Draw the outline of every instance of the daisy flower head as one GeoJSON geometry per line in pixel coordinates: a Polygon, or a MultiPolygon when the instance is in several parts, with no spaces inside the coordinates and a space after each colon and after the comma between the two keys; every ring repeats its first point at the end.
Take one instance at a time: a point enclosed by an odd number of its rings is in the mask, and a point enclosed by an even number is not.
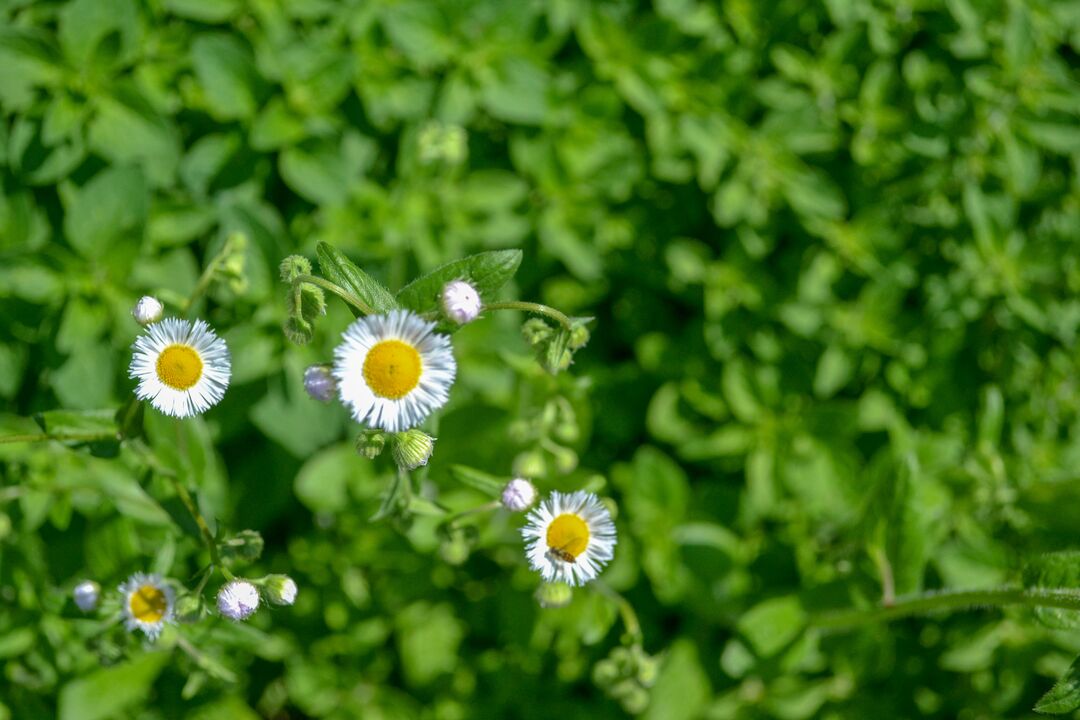
{"type": "Polygon", "coordinates": [[[135,393],[140,400],[149,400],[152,406],[166,415],[182,418],[202,413],[220,401],[228,387],[231,371],[230,355],[225,342],[202,320],[192,322],[176,318],[168,318],[150,325],[135,341],[128,375],[139,381],[135,393]]]}
{"type": "Polygon", "coordinates": [[[582,585],[596,578],[603,566],[613,558],[613,550],[616,543],[616,530],[609,511],[594,494],[583,491],[566,494],[556,491],[527,515],[528,524],[521,531],[527,545],[527,557],[532,568],[539,571],[546,582],[563,582],[572,586],[582,585]]]}
{"type": "Polygon", "coordinates": [[[175,596],[171,587],[167,585],[161,576],[156,574],[135,573],[124,583],[120,585],[118,589],[122,596],[122,611],[126,628],[130,631],[141,630],[151,642],[156,640],[166,623],[174,620],[175,596]]]}
{"type": "Polygon", "coordinates": [[[457,372],[449,337],[434,331],[435,323],[426,321],[410,311],[398,309],[385,314],[360,317],[345,329],[341,344],[335,349],[334,376],[337,380],[339,397],[359,423],[391,432],[400,432],[417,426],[431,413],[445,404],[457,372]]]}

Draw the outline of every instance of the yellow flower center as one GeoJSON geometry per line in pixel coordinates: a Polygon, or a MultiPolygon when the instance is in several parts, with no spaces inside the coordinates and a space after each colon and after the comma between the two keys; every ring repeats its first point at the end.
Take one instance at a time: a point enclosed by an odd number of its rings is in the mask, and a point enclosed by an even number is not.
{"type": "Polygon", "coordinates": [[[160,381],[171,388],[178,390],[187,390],[196,384],[202,375],[203,363],[198,353],[190,346],[174,344],[167,347],[161,352],[157,360],[156,367],[157,374],[160,381]]]}
{"type": "Polygon", "coordinates": [[[168,601],[164,592],[153,585],[146,584],[140,587],[130,595],[129,606],[132,617],[139,621],[150,624],[156,624],[162,620],[168,610],[168,601]]]}
{"type": "Polygon", "coordinates": [[[568,562],[573,562],[588,546],[590,535],[587,523],[577,515],[571,514],[562,514],[554,519],[548,527],[546,539],[551,552],[558,558],[568,562]]]}
{"type": "Polygon", "coordinates": [[[422,364],[419,352],[409,344],[398,340],[386,340],[378,343],[369,350],[363,365],[363,373],[366,383],[377,396],[390,399],[400,399],[416,387],[422,374],[422,364]]]}

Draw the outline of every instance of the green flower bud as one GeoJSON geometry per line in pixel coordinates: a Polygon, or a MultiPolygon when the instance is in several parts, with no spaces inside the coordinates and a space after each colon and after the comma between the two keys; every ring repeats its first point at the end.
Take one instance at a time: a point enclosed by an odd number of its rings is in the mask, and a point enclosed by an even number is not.
{"type": "Polygon", "coordinates": [[[590,338],[590,332],[583,323],[575,323],[569,335],[568,344],[570,348],[576,350],[586,345],[590,338]]]}
{"type": "Polygon", "coordinates": [[[593,669],[593,681],[600,689],[606,689],[618,681],[621,676],[619,669],[613,661],[609,659],[602,659],[596,663],[593,669]]]}
{"type": "Polygon", "coordinates": [[[562,608],[569,604],[572,599],[572,589],[569,585],[559,582],[553,582],[551,583],[544,583],[536,589],[535,597],[538,603],[542,608],[549,609],[562,608]]]}
{"type": "Polygon", "coordinates": [[[358,436],[356,440],[356,451],[363,457],[370,459],[374,459],[380,455],[384,448],[387,440],[387,433],[375,430],[364,430],[358,436]]]}
{"type": "Polygon", "coordinates": [[[294,281],[298,276],[311,274],[312,268],[311,264],[305,257],[298,255],[290,255],[283,259],[279,266],[279,271],[280,277],[283,282],[290,283],[294,281]]]}
{"type": "Polygon", "coordinates": [[[407,470],[412,470],[421,466],[426,465],[433,453],[435,438],[416,428],[394,434],[393,453],[394,458],[400,468],[407,470]]]}
{"type": "Polygon", "coordinates": [[[264,540],[258,531],[245,529],[220,545],[222,554],[226,557],[237,558],[250,562],[257,560],[262,554],[264,547],[264,540]]]}
{"type": "Polygon", "coordinates": [[[524,338],[531,346],[536,346],[550,339],[554,331],[545,321],[539,318],[530,318],[523,323],[521,331],[524,338]]]}
{"type": "Polygon", "coordinates": [[[544,477],[547,473],[547,464],[541,451],[537,450],[530,450],[517,455],[513,463],[514,475],[524,477],[544,477]]]}
{"type": "Polygon", "coordinates": [[[262,587],[264,595],[269,602],[276,605],[291,606],[295,601],[298,589],[294,580],[287,575],[279,574],[273,574],[265,577],[259,583],[262,587]]]}

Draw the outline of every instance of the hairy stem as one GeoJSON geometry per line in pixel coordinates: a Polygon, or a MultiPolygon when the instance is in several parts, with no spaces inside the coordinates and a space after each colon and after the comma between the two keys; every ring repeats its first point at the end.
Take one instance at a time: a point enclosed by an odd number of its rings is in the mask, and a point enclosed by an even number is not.
{"type": "Polygon", "coordinates": [[[118,433],[112,432],[80,433],[75,432],[71,433],[38,433],[15,435],[0,437],[0,444],[28,442],[38,442],[50,440],[91,442],[113,440],[120,440],[118,433]]]}
{"type": "Polygon", "coordinates": [[[1076,610],[1080,610],[1080,590],[1061,588],[1026,588],[1015,585],[979,590],[949,590],[929,592],[897,597],[888,605],[882,604],[863,609],[856,608],[818,613],[810,617],[809,625],[823,628],[844,628],[889,621],[929,612],[982,607],[997,607],[1009,605],[1022,605],[1030,607],[1049,607],[1076,610]]]}
{"type": "Polygon", "coordinates": [[[537,303],[522,301],[507,301],[487,304],[483,306],[483,310],[518,310],[547,316],[558,322],[568,331],[573,329],[572,323],[569,317],[557,310],[548,306],[537,303]]]}
{"type": "MultiPolygon", "coordinates": [[[[167,475],[173,485],[178,496],[198,527],[201,537],[209,552],[212,567],[219,568],[229,576],[221,561],[216,540],[205,519],[199,510],[191,494],[176,473],[171,473],[167,475]]],[[[183,457],[187,459],[187,443],[181,427],[181,421],[177,420],[174,425],[179,449],[183,457]]]]}
{"type": "Polygon", "coordinates": [[[299,274],[292,281],[295,289],[299,283],[309,283],[322,288],[334,294],[366,315],[375,314],[375,310],[369,305],[355,295],[346,290],[337,284],[317,276],[306,274],[299,274]]]}

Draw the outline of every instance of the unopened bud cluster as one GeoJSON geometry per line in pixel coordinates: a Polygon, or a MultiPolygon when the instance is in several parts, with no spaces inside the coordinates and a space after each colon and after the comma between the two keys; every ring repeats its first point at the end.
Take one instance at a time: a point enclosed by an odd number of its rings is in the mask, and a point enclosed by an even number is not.
{"type": "Polygon", "coordinates": [[[655,682],[658,674],[659,664],[658,659],[647,654],[639,643],[629,647],[621,646],[613,649],[608,658],[598,661],[593,670],[593,679],[597,686],[604,690],[608,695],[620,703],[627,713],[638,714],[644,711],[648,704],[650,697],[649,690],[655,682]]]}

